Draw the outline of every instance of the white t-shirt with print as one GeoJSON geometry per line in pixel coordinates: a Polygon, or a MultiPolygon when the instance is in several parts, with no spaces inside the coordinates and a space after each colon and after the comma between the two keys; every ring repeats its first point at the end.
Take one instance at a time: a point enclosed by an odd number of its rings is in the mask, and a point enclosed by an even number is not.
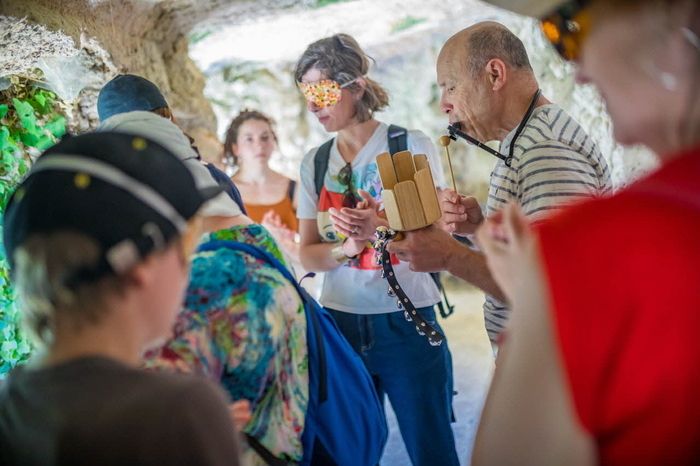
{"type": "MultiPolygon", "coordinates": [[[[381,277],[381,269],[373,263],[373,250],[367,248],[358,259],[325,273],[320,299],[323,306],[341,311],[362,314],[377,314],[397,311],[396,299],[387,294],[388,282],[381,277]]],[[[314,159],[318,147],[312,149],[305,156],[301,165],[301,182],[297,215],[299,219],[316,219],[319,225],[319,231],[324,242],[339,241],[326,212],[330,206],[339,207],[343,193],[348,189],[337,180],[338,173],[346,164],[337,147],[337,138],[335,138],[330,151],[329,161],[320,202],[316,190],[314,179],[314,159]]],[[[381,153],[389,151],[387,137],[388,125],[381,123],[352,162],[352,180],[354,188],[365,190],[381,202],[381,183],[375,159],[381,153]]],[[[394,261],[394,267],[398,281],[416,307],[424,307],[436,304],[441,299],[438,290],[429,274],[410,271],[407,263],[394,261]]],[[[419,131],[408,131],[407,146],[413,154],[427,154],[435,184],[439,187],[445,186],[441,163],[434,146],[426,135],[419,131]]]]}

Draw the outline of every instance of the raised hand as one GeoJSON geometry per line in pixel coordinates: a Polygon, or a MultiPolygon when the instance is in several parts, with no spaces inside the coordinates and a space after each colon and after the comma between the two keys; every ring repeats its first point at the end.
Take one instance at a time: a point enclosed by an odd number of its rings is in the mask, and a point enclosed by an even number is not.
{"type": "Polygon", "coordinates": [[[241,431],[250,420],[252,416],[251,411],[250,404],[248,400],[239,400],[229,404],[229,413],[234,424],[237,430],[241,431]]]}
{"type": "Polygon", "coordinates": [[[269,230],[271,230],[285,227],[278,213],[273,210],[268,210],[263,216],[261,223],[264,226],[269,230]]]}
{"type": "Polygon", "coordinates": [[[539,265],[537,253],[536,239],[528,220],[522,212],[517,204],[509,203],[497,214],[487,219],[477,231],[476,235],[479,246],[486,256],[488,266],[494,278],[511,304],[518,299],[520,293],[527,293],[530,286],[527,282],[539,265]]]}
{"type": "Polygon", "coordinates": [[[474,197],[461,195],[451,189],[442,189],[439,193],[440,206],[442,211],[442,216],[439,223],[442,228],[449,233],[461,235],[466,235],[473,234],[483,221],[484,217],[478,202],[474,197]]]}

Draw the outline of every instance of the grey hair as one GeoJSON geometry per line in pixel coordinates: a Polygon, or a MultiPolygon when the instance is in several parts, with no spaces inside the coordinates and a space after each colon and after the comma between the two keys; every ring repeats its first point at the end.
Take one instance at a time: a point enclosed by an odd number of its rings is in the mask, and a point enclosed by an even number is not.
{"type": "Polygon", "coordinates": [[[467,68],[470,74],[473,76],[480,72],[490,60],[497,58],[502,60],[508,65],[516,69],[523,69],[533,71],[531,66],[526,50],[522,41],[505,26],[498,24],[494,24],[477,29],[469,35],[468,42],[468,55],[467,68]]]}

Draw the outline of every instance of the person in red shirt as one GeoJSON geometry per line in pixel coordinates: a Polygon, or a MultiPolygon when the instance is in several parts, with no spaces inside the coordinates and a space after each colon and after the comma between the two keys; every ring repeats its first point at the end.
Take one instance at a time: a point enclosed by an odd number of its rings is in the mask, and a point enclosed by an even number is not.
{"type": "Polygon", "coordinates": [[[700,327],[700,113],[700,8],[695,0],[489,1],[543,18],[543,32],[565,58],[577,61],[577,81],[596,84],[605,99],[613,122],[616,140],[624,144],[644,143],[660,155],[661,168],[610,198],[581,203],[538,225],[531,227],[513,204],[486,222],[477,235],[492,271],[514,309],[480,424],[472,464],[643,465],[700,463],[700,373],[697,369],[700,358],[697,332],[700,327]]]}

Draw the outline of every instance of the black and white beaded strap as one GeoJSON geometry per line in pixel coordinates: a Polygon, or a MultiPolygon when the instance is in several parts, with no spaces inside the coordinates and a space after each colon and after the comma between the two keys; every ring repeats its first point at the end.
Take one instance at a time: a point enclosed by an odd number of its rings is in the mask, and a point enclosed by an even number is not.
{"type": "Polygon", "coordinates": [[[388,292],[389,296],[397,298],[397,305],[399,310],[403,310],[406,320],[415,324],[416,331],[422,336],[426,336],[431,346],[438,346],[442,344],[445,338],[443,334],[422,317],[408,297],[398,282],[391,262],[390,255],[386,248],[390,241],[396,237],[396,232],[386,227],[379,227],[375,233],[377,238],[374,244],[374,248],[377,255],[377,264],[382,266],[382,278],[385,278],[389,284],[388,292]]]}

